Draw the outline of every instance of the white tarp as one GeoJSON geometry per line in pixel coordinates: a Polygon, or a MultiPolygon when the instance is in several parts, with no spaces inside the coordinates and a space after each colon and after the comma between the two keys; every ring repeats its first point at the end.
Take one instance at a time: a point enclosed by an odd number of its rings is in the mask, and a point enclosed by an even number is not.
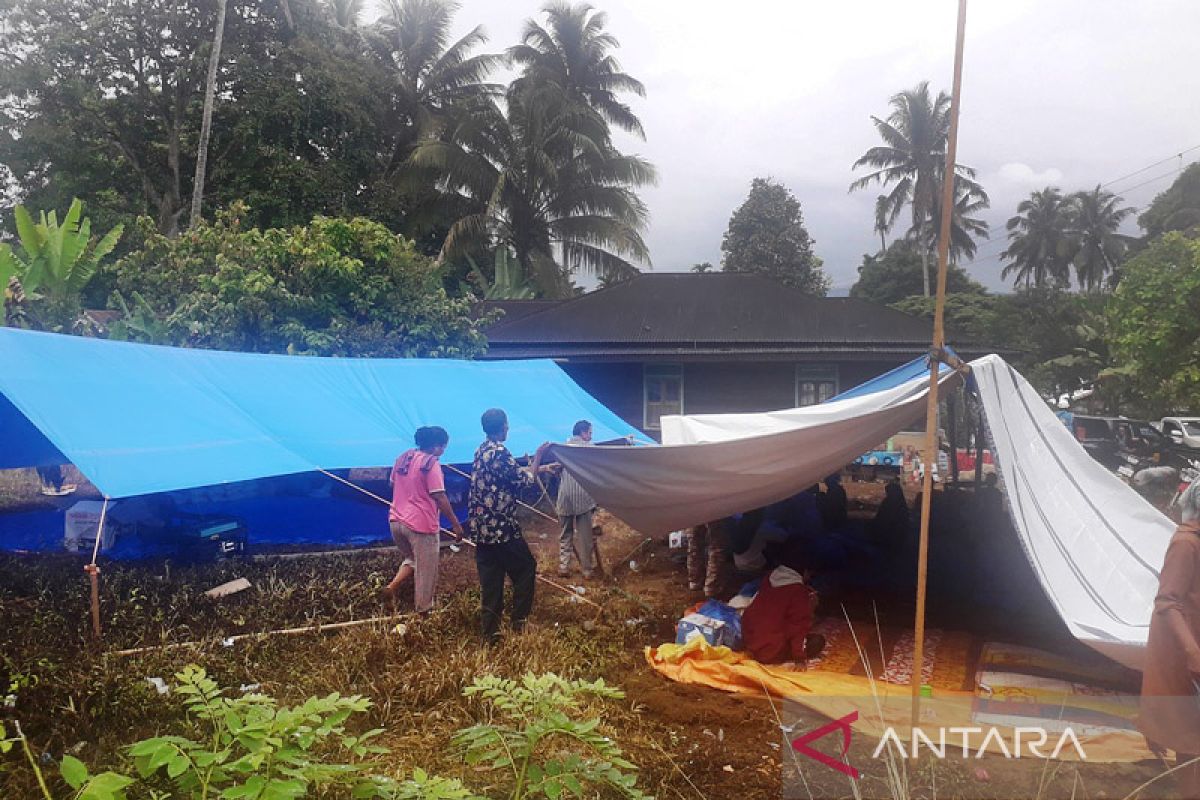
{"type": "MultiPolygon", "coordinates": [[[[1173,525],[1122,481],[1092,460],[1026,381],[1000,357],[992,355],[972,362],[1011,513],[1030,564],[1055,608],[1077,638],[1118,661],[1136,667],[1144,649],[1158,574],[1173,525]]],[[[818,406],[769,413],[664,417],[664,439],[674,443],[642,448],[555,446],[557,456],[601,505],[640,531],[653,534],[683,528],[776,502],[819,480],[923,416],[928,379],[923,377],[891,389],[818,406]]],[[[943,376],[942,385],[958,377],[943,376]]]]}
{"type": "MultiPolygon", "coordinates": [[[[782,500],[819,481],[923,416],[928,386],[927,376],[881,392],[815,406],[761,414],[712,415],[664,418],[664,435],[679,443],[650,447],[554,446],[554,453],[602,506],[641,532],[660,533],[685,528],[782,500]]],[[[949,371],[941,377],[942,385],[960,379],[949,371]]]]}
{"type": "Polygon", "coordinates": [[[1161,565],[1175,525],[1121,480],[1093,460],[1030,385],[1011,366],[994,354],[971,363],[988,423],[1009,508],[1029,562],[1051,602],[1076,638],[1129,667],[1140,667],[1161,565]]]}

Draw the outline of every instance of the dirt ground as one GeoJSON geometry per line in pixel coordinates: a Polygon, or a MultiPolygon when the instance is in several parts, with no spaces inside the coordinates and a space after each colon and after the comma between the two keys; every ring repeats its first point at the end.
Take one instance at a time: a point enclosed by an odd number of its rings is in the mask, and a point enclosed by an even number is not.
{"type": "MultiPolygon", "coordinates": [[[[168,567],[163,564],[103,565],[102,600],[106,654],[89,642],[86,590],[78,559],[62,555],[0,556],[0,678],[17,696],[15,709],[37,749],[53,761],[69,750],[94,766],[122,767],[122,746],[178,725],[179,709],[149,689],[145,677],[168,677],[187,663],[200,663],[227,685],[251,683],[290,701],[331,691],[363,694],[374,702],[366,724],[386,728],[387,769],[400,776],[415,767],[462,778],[479,793],[498,798],[506,791],[493,778],[466,768],[448,741],[453,730],[472,723],[477,709],[461,698],[462,685],[487,672],[513,677],[552,670],[567,677],[602,678],[625,691],[625,698],[598,709],[605,730],[640,768],[639,787],[660,798],[748,798],[811,797],[1113,798],[1173,796],[1169,778],[1136,795],[1138,787],[1163,771],[1161,764],[1080,765],[984,758],[972,763],[922,761],[897,765],[902,792],[880,775],[868,775],[856,786],[839,773],[815,763],[805,766],[806,788],[781,783],[786,749],[771,701],[670,682],[648,668],[642,649],[674,638],[674,621],[701,596],[687,590],[681,551],[668,549],[665,537],[648,538],[607,517],[601,547],[613,581],[568,581],[604,607],[604,614],[541,584],[530,630],[489,651],[479,646],[476,632],[478,597],[470,552],[444,553],[437,611],[397,634],[391,621],[336,632],[254,638],[222,647],[224,637],[300,625],[370,618],[385,612],[376,595],[396,564],[388,549],[353,555],[168,567]],[[202,598],[202,590],[233,577],[249,578],[254,589],[217,602],[202,598]],[[117,649],[198,640],[199,646],[115,656],[117,649]]],[[[553,576],[558,533],[548,521],[531,516],[525,526],[544,575],[553,576]]],[[[24,798],[37,795],[29,772],[13,754],[0,757],[0,797],[24,798]]],[[[881,484],[848,484],[853,514],[869,514],[881,493],[881,484]]],[[[857,736],[850,760],[864,762],[876,745],[857,736]]],[[[798,724],[808,730],[827,721],[811,713],[798,724]]]]}

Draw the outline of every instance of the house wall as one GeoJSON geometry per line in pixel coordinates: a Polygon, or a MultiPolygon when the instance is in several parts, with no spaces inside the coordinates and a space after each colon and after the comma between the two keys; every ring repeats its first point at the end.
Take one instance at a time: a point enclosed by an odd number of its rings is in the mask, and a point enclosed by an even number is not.
{"type": "MultiPolygon", "coordinates": [[[[683,364],[683,412],[689,414],[751,412],[775,410],[794,407],[796,397],[796,370],[799,362],[776,361],[771,362],[730,361],[726,362],[693,362],[683,364]]],[[[643,362],[568,362],[560,365],[582,388],[633,426],[643,430],[643,362]]],[[[828,362],[838,367],[838,391],[844,391],[902,364],[902,360],[875,362],[828,362]]],[[[657,438],[657,431],[646,431],[657,438]]]]}

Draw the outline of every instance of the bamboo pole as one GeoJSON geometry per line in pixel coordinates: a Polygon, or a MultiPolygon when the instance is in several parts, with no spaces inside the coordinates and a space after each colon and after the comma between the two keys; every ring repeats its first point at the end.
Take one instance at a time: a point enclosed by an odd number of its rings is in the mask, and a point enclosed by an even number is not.
{"type": "MultiPolygon", "coordinates": [[[[537,572],[534,577],[539,581],[556,589],[568,595],[576,601],[584,603],[594,607],[599,611],[603,611],[603,607],[565,586],[560,585],[537,572]]],[[[390,507],[390,501],[328,471],[318,468],[318,471],[332,478],[373,498],[390,507]]],[[[456,533],[440,527],[440,531],[473,548],[477,547],[476,542],[460,537],[456,533]]],[[[443,465],[454,471],[463,474],[451,465],[443,465]]],[[[548,516],[539,511],[542,516],[548,516]]]]}
{"type": "MultiPolygon", "coordinates": [[[[263,632],[240,634],[222,640],[223,644],[230,645],[245,640],[278,635],[294,635],[342,630],[359,626],[376,623],[392,623],[399,619],[409,618],[417,615],[392,615],[332,623],[317,623],[307,626],[270,630],[263,632]]],[[[206,643],[203,639],[181,642],[160,644],[114,651],[113,656],[127,656],[178,649],[199,647],[206,643]]]]}
{"type": "Polygon", "coordinates": [[[920,693],[923,671],[929,525],[932,497],[932,475],[937,453],[938,378],[944,347],[944,313],[951,220],[954,203],[954,187],[959,114],[961,101],[962,69],[967,0],[959,0],[950,117],[944,173],[938,253],[938,271],[926,420],[925,465],[920,523],[913,660],[911,679],[911,724],[914,728],[920,724],[920,693]]]}
{"type": "MultiPolygon", "coordinates": [[[[551,522],[558,523],[558,519],[535,507],[516,498],[515,502],[519,505],[551,522]]],[[[442,465],[462,477],[469,479],[470,475],[449,464],[442,465]]]]}

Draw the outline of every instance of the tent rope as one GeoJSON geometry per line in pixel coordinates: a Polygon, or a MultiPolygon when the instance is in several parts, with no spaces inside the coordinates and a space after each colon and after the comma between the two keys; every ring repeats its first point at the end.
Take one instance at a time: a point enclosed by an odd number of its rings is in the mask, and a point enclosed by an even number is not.
{"type": "MultiPolygon", "coordinates": [[[[517,504],[538,515],[551,522],[558,523],[558,519],[523,501],[516,499],[517,504]]],[[[462,477],[469,479],[471,476],[452,465],[446,464],[445,467],[462,477]]]]}
{"type": "MultiPolygon", "coordinates": [[[[568,595],[575,600],[590,605],[601,611],[605,610],[602,606],[581,595],[577,592],[550,579],[539,573],[535,575],[537,580],[556,589],[568,595]]],[[[392,502],[333,473],[317,467],[317,471],[337,481],[377,500],[391,508],[392,502]]],[[[478,548],[477,544],[471,540],[460,537],[452,531],[439,527],[440,531],[473,548],[478,548]]],[[[458,471],[449,465],[444,465],[457,472],[458,471]]]]}

